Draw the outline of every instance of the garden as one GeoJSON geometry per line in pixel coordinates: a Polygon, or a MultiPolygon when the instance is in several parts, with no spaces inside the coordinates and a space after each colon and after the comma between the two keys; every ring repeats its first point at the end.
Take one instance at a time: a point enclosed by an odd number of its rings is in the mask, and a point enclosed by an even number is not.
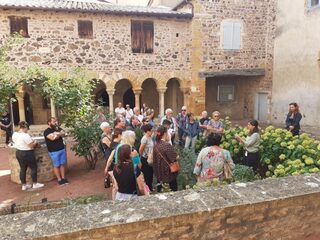
{"type": "MultiPolygon", "coordinates": [[[[261,160],[259,173],[255,174],[251,168],[243,165],[243,160],[244,152],[243,145],[234,139],[235,134],[245,138],[248,134],[248,130],[241,126],[233,126],[229,116],[221,121],[223,121],[225,129],[220,147],[230,151],[231,155],[236,166],[233,172],[233,179],[221,183],[217,182],[213,182],[201,183],[200,186],[215,186],[227,184],[231,182],[245,182],[268,178],[276,178],[288,176],[295,176],[310,173],[316,173],[320,172],[320,141],[311,137],[308,133],[303,133],[298,136],[293,136],[292,133],[284,129],[269,126],[261,130],[261,142],[260,146],[261,160]]],[[[181,160],[182,169],[178,179],[180,189],[190,188],[192,187],[197,188],[198,186],[192,173],[195,165],[197,154],[202,148],[206,146],[206,138],[200,136],[196,145],[196,153],[193,153],[191,150],[179,149],[181,160]]]]}

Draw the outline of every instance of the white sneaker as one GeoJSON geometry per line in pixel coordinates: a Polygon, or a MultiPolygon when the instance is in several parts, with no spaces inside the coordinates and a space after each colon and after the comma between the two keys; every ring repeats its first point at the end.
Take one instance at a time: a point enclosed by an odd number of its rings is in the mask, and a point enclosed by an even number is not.
{"type": "Polygon", "coordinates": [[[22,191],[25,191],[33,187],[29,184],[25,184],[23,185],[22,186],[22,191]]]}
{"type": "Polygon", "coordinates": [[[34,183],[32,187],[34,189],[42,188],[44,185],[45,184],[39,183],[34,183]]]}

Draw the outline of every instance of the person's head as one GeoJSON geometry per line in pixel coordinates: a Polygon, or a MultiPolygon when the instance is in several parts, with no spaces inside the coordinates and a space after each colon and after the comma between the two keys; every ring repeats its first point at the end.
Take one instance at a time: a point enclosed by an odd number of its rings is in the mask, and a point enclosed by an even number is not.
{"type": "Polygon", "coordinates": [[[153,128],[151,124],[146,124],[145,126],[144,124],[143,131],[144,131],[146,136],[151,137],[152,135],[152,130],[153,128]]]}
{"type": "Polygon", "coordinates": [[[136,136],[135,132],[130,130],[127,130],[122,133],[121,142],[121,144],[127,144],[131,146],[134,146],[136,138],[136,136]]]}
{"type": "Polygon", "coordinates": [[[208,116],[208,112],[207,111],[203,111],[201,114],[202,118],[207,118],[208,116]]]}
{"type": "Polygon", "coordinates": [[[186,114],[187,110],[187,107],[185,106],[184,105],[181,109],[181,113],[184,114],[186,114]]]}
{"type": "Polygon", "coordinates": [[[152,109],[148,109],[146,113],[146,115],[147,115],[149,119],[153,119],[154,115],[154,110],[152,109]]]}
{"type": "Polygon", "coordinates": [[[129,110],[130,109],[130,105],[128,104],[126,104],[126,109],[129,110]]]}
{"type": "Polygon", "coordinates": [[[125,119],[122,117],[117,117],[114,121],[114,128],[120,128],[124,129],[126,124],[125,119]]]}
{"type": "Polygon", "coordinates": [[[187,114],[187,117],[189,121],[193,121],[194,119],[194,114],[191,112],[187,114]]]}
{"type": "Polygon", "coordinates": [[[57,126],[58,122],[57,124],[57,119],[53,117],[52,117],[48,119],[47,124],[48,124],[50,128],[56,128],[58,125],[57,126]]]}
{"type": "Polygon", "coordinates": [[[167,128],[163,126],[159,126],[157,129],[156,134],[156,141],[158,142],[162,139],[166,139],[167,133],[167,128]]]}
{"type": "Polygon", "coordinates": [[[248,130],[249,128],[249,133],[252,134],[256,132],[259,132],[259,125],[257,120],[250,120],[247,125],[248,130]]]}
{"type": "Polygon", "coordinates": [[[107,122],[102,122],[100,125],[100,129],[106,134],[110,134],[111,132],[111,128],[109,123],[107,122]]]}
{"type": "Polygon", "coordinates": [[[144,102],[142,106],[144,108],[146,108],[146,104],[144,102]]]}
{"type": "Polygon", "coordinates": [[[113,141],[115,140],[119,142],[121,139],[123,130],[119,128],[115,128],[112,134],[112,141],[113,141]]]}
{"type": "Polygon", "coordinates": [[[169,108],[165,110],[165,113],[167,117],[172,117],[173,115],[173,110],[169,108]]]}
{"type": "Polygon", "coordinates": [[[27,132],[29,128],[29,124],[25,121],[20,121],[18,125],[19,125],[19,127],[20,131],[27,132]]]}
{"type": "Polygon", "coordinates": [[[124,144],[120,146],[118,152],[118,163],[115,167],[115,169],[119,174],[121,171],[121,165],[127,162],[131,162],[131,146],[127,144],[124,144]]]}
{"type": "Polygon", "coordinates": [[[131,121],[131,125],[134,126],[140,125],[139,124],[139,120],[137,116],[135,115],[133,115],[130,120],[131,121]]]}
{"type": "Polygon", "coordinates": [[[138,115],[136,116],[140,115],[140,111],[138,107],[134,107],[133,111],[135,115],[138,115]]]}
{"type": "Polygon", "coordinates": [[[164,119],[162,123],[162,125],[168,129],[168,127],[169,129],[172,122],[170,120],[164,119]]]}
{"type": "Polygon", "coordinates": [[[222,137],[221,134],[215,133],[211,133],[208,135],[207,142],[207,146],[219,146],[221,142],[222,137]]]}
{"type": "Polygon", "coordinates": [[[145,125],[149,123],[149,118],[148,117],[144,117],[142,121],[142,124],[145,125]]]}
{"type": "Polygon", "coordinates": [[[289,106],[289,113],[295,113],[299,112],[299,107],[297,103],[293,102],[294,103],[290,103],[289,106]]]}
{"type": "Polygon", "coordinates": [[[221,112],[215,111],[212,113],[212,119],[215,121],[219,121],[221,116],[220,113],[221,112]]]}
{"type": "Polygon", "coordinates": [[[122,102],[118,102],[118,108],[122,108],[122,102]]]}

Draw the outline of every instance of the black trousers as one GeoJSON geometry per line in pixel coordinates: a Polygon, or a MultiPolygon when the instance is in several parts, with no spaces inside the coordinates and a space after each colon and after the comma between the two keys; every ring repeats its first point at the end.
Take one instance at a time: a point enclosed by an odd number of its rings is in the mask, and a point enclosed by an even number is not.
{"type": "Polygon", "coordinates": [[[178,132],[179,144],[182,146],[184,146],[184,143],[183,138],[184,132],[182,128],[178,128],[178,132]]]}
{"type": "Polygon", "coordinates": [[[20,179],[22,184],[26,184],[26,176],[27,168],[30,167],[31,169],[31,175],[33,183],[37,183],[37,164],[35,156],[34,150],[28,150],[24,151],[20,150],[16,150],[16,157],[19,163],[20,167],[20,179]]]}
{"type": "MultiPolygon", "coordinates": [[[[178,191],[177,179],[175,179],[170,182],[169,183],[170,189],[173,191],[178,191]]],[[[157,192],[161,192],[162,188],[162,184],[158,181],[156,182],[158,182],[157,187],[157,192]]]]}
{"type": "Polygon", "coordinates": [[[12,132],[11,127],[7,128],[3,127],[1,129],[6,132],[6,144],[9,144],[10,139],[12,136],[12,132]]]}
{"type": "Polygon", "coordinates": [[[153,191],[152,182],[153,184],[153,167],[150,166],[147,161],[147,158],[141,157],[141,160],[142,166],[141,170],[143,173],[145,181],[151,191],[153,191]]]}
{"type": "Polygon", "coordinates": [[[259,152],[253,153],[247,152],[247,156],[245,156],[244,161],[245,165],[246,165],[253,168],[253,169],[256,173],[258,169],[260,164],[260,156],[259,152]]]}

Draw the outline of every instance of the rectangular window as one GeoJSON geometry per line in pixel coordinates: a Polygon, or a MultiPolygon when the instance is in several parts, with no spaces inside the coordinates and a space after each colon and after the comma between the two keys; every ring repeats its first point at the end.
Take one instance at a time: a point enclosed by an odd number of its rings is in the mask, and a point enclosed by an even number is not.
{"type": "Polygon", "coordinates": [[[308,6],[309,8],[318,7],[320,6],[320,1],[318,0],[308,0],[308,6]]]}
{"type": "Polygon", "coordinates": [[[10,24],[10,33],[13,34],[19,34],[23,37],[29,37],[28,30],[28,18],[26,17],[19,17],[11,16],[10,18],[9,16],[10,24]]]}
{"type": "Polygon", "coordinates": [[[222,37],[223,35],[222,44],[223,49],[228,50],[239,50],[241,47],[241,23],[239,22],[231,22],[227,21],[229,22],[223,22],[223,32],[222,37]]]}
{"type": "Polygon", "coordinates": [[[230,101],[234,101],[234,86],[232,85],[219,85],[218,88],[217,101],[226,102],[230,101]]]}
{"type": "Polygon", "coordinates": [[[132,52],[135,53],[153,53],[153,45],[154,31],[153,22],[137,21],[132,21],[131,24],[131,28],[132,52]]]}
{"type": "Polygon", "coordinates": [[[92,21],[90,21],[78,20],[78,34],[80,38],[85,38],[89,39],[93,38],[93,26],[92,21]]]}

